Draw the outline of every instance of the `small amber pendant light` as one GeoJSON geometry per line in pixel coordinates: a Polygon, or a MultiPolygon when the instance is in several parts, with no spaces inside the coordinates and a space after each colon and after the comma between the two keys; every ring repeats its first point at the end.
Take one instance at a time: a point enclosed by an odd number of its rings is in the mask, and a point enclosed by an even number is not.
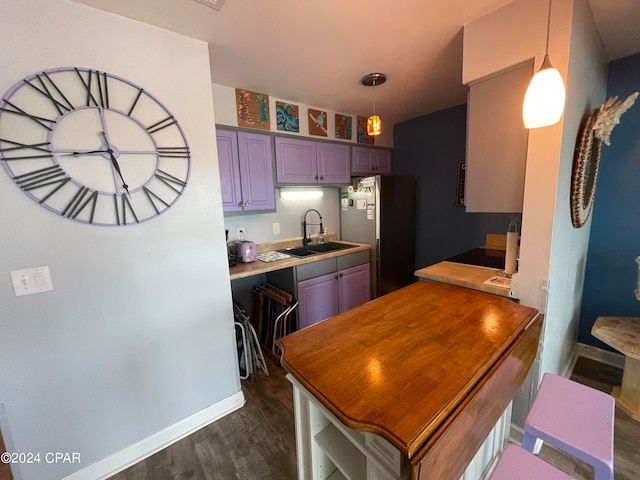
{"type": "Polygon", "coordinates": [[[372,73],[363,77],[360,81],[365,86],[374,86],[373,109],[373,114],[367,120],[367,135],[373,136],[381,134],[382,130],[382,125],[380,117],[375,112],[375,86],[380,85],[386,82],[386,75],[382,73],[372,73]]]}

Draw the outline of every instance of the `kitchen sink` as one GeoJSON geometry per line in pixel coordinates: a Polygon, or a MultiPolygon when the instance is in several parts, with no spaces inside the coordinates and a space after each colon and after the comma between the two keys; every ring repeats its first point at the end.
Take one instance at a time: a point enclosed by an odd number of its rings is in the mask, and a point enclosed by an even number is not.
{"type": "Polygon", "coordinates": [[[347,244],[339,242],[329,242],[327,243],[310,245],[280,250],[277,251],[283,253],[298,257],[303,257],[325,253],[333,251],[352,248],[356,248],[358,245],[347,244]]]}
{"type": "Polygon", "coordinates": [[[287,254],[298,257],[304,257],[317,254],[317,252],[312,252],[314,251],[309,250],[309,248],[305,246],[302,247],[290,248],[279,250],[278,251],[278,252],[287,254]]]}
{"type": "Polygon", "coordinates": [[[309,245],[305,248],[308,248],[315,252],[323,253],[338,250],[353,248],[358,247],[355,245],[348,244],[337,242],[328,242],[323,244],[309,245]]]}

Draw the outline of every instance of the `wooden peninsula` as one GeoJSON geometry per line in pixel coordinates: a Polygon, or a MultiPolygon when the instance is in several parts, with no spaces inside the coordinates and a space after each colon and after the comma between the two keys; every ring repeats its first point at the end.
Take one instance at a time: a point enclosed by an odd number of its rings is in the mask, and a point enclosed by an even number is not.
{"type": "Polygon", "coordinates": [[[535,309],[523,306],[505,298],[457,286],[420,281],[278,340],[283,350],[282,362],[294,387],[294,397],[299,479],[459,479],[480,448],[492,443],[491,457],[476,469],[485,470],[491,467],[491,460],[499,455],[509,429],[511,400],[524,380],[536,354],[543,319],[535,309]]]}

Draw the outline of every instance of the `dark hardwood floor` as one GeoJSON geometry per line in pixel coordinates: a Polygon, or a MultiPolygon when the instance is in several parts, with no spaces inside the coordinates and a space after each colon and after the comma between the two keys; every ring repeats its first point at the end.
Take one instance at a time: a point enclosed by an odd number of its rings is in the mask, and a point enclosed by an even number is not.
{"type": "Polygon", "coordinates": [[[242,380],[242,387],[246,402],[245,406],[112,477],[112,480],[230,480],[236,479],[257,480],[296,480],[295,433],[294,428],[292,386],[285,376],[286,372],[266,356],[269,373],[268,378],[261,370],[256,373],[254,382],[242,380]]]}
{"type": "MultiPolygon", "coordinates": [[[[237,479],[296,480],[295,437],[293,418],[292,387],[285,377],[285,371],[268,360],[270,376],[266,377],[262,372],[257,373],[255,382],[243,381],[243,390],[247,404],[242,408],[112,477],[113,480],[232,480],[237,479]]],[[[637,480],[640,476],[640,424],[616,408],[615,435],[615,480],[637,480]]],[[[612,386],[621,384],[622,370],[586,358],[580,357],[573,371],[571,379],[610,393],[612,386]]],[[[544,444],[540,456],[579,480],[593,479],[592,468],[544,444]]]]}

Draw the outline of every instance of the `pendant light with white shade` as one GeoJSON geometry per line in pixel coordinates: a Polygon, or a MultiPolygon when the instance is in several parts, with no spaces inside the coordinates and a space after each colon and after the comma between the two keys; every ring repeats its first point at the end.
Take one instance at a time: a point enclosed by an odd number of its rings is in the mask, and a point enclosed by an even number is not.
{"type": "Polygon", "coordinates": [[[549,0],[549,6],[546,45],[545,56],[540,69],[533,77],[527,89],[523,106],[523,120],[526,128],[538,128],[556,124],[560,119],[563,112],[565,100],[565,87],[561,74],[551,63],[549,57],[549,38],[552,0],[549,0]]]}

